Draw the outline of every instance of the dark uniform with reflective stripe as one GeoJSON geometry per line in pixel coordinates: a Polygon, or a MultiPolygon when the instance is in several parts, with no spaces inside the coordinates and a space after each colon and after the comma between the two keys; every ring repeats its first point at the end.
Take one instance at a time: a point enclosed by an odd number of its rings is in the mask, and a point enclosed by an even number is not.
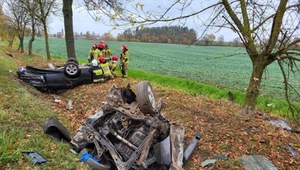
{"type": "Polygon", "coordinates": [[[105,81],[104,76],[104,72],[102,68],[98,66],[96,67],[91,67],[91,70],[90,70],[92,74],[92,79],[94,83],[103,82],[105,81]]]}

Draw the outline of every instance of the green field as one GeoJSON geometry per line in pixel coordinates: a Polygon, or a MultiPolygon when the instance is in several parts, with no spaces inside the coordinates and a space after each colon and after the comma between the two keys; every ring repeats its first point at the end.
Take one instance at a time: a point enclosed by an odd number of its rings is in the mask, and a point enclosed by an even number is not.
{"type": "MultiPolygon", "coordinates": [[[[150,43],[128,42],[120,42],[114,41],[112,42],[107,42],[114,55],[120,56],[120,48],[122,44],[126,44],[130,52],[130,62],[129,67],[131,68],[159,74],[190,79],[209,84],[213,84],[219,87],[225,87],[241,91],[245,91],[247,87],[251,73],[252,66],[249,58],[243,48],[231,47],[216,47],[194,46],[171,44],[150,43]]],[[[276,62],[267,67],[261,86],[261,95],[279,99],[283,99],[283,78],[276,62]]],[[[99,40],[75,40],[77,58],[82,62],[86,62],[89,49],[90,49],[93,43],[99,43],[99,40]]],[[[49,38],[51,55],[56,56],[65,57],[66,53],[65,40],[63,39],[49,38]]],[[[34,43],[33,47],[35,52],[45,55],[44,39],[37,38],[34,43]]],[[[300,92],[300,74],[298,71],[297,75],[290,75],[290,83],[300,92]]],[[[300,101],[292,92],[294,101],[300,101]]],[[[25,46],[27,47],[28,40],[25,40],[25,46]]]]}

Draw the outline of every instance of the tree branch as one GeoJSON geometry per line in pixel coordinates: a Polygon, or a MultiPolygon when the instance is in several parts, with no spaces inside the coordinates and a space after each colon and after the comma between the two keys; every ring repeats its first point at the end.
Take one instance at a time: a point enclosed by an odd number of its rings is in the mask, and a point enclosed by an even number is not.
{"type": "Polygon", "coordinates": [[[154,22],[166,22],[182,19],[188,18],[199,14],[209,9],[217,6],[222,4],[222,2],[217,2],[219,3],[216,3],[205,8],[199,11],[192,13],[188,15],[181,16],[168,19],[162,19],[162,18],[158,20],[159,19],[148,19],[141,21],[133,21],[133,23],[141,24],[143,23],[152,22],[156,23],[154,22]]]}
{"type": "Polygon", "coordinates": [[[262,25],[270,19],[274,17],[276,15],[274,14],[271,15],[258,24],[258,25],[251,30],[251,34],[252,33],[262,26],[262,25]]]}
{"type": "MultiPolygon", "coordinates": [[[[295,60],[300,62],[300,58],[295,57],[290,55],[291,54],[295,54],[294,52],[289,52],[285,53],[282,54],[287,54],[285,56],[281,57],[278,58],[282,60],[285,59],[290,59],[295,60]]],[[[300,56],[300,53],[296,53],[298,55],[300,56]]]]}
{"type": "Polygon", "coordinates": [[[273,50],[275,46],[280,32],[280,28],[282,24],[283,17],[286,10],[287,0],[281,0],[276,11],[277,11],[273,20],[273,24],[272,26],[270,38],[265,50],[265,54],[270,54],[272,50],[273,50]]]}
{"type": "MultiPolygon", "coordinates": [[[[299,125],[299,121],[298,123],[297,119],[295,119],[295,109],[298,112],[296,108],[294,107],[293,106],[290,100],[288,93],[288,87],[289,85],[288,80],[286,76],[286,74],[284,70],[283,66],[281,62],[281,60],[277,60],[279,66],[282,73],[284,79],[284,83],[285,97],[287,102],[289,106],[289,108],[292,114],[292,116],[298,125],[299,125]]],[[[300,94],[298,93],[297,93],[298,95],[300,94]]]]}

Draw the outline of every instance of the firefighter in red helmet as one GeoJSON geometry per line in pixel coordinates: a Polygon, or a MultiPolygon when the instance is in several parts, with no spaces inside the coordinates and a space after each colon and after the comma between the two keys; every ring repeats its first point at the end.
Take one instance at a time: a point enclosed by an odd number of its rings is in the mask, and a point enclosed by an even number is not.
{"type": "Polygon", "coordinates": [[[112,73],[115,78],[116,76],[115,71],[117,67],[117,65],[118,57],[116,56],[112,56],[111,70],[112,73]]]}
{"type": "Polygon", "coordinates": [[[128,49],[126,45],[122,45],[121,48],[122,51],[120,59],[121,65],[121,71],[124,78],[128,77],[127,76],[127,71],[129,60],[129,53],[128,49]]]}
{"type": "Polygon", "coordinates": [[[105,80],[110,80],[114,79],[114,77],[111,72],[109,64],[110,63],[106,61],[104,57],[99,57],[100,67],[103,69],[104,75],[105,80]]]}
{"type": "MultiPolygon", "coordinates": [[[[98,43],[98,47],[97,45],[99,52],[99,56],[102,57],[103,57],[103,53],[104,45],[105,44],[101,43],[99,45],[98,43]]],[[[99,61],[99,58],[98,59],[99,61]]]]}
{"type": "Polygon", "coordinates": [[[98,59],[101,55],[101,54],[98,48],[97,49],[97,44],[93,44],[92,47],[92,48],[89,52],[88,58],[88,62],[90,63],[93,61],[91,60],[98,59]]]}
{"type": "Polygon", "coordinates": [[[110,48],[108,46],[106,42],[102,40],[100,43],[103,44],[103,48],[102,53],[103,56],[107,62],[111,61],[112,57],[112,53],[110,48]]]}

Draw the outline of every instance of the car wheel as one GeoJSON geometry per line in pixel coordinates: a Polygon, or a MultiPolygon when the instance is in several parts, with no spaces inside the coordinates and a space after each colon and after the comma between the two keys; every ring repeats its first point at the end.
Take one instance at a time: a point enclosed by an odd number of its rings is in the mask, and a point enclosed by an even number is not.
{"type": "Polygon", "coordinates": [[[64,67],[64,73],[65,73],[67,77],[74,78],[78,77],[80,73],[80,70],[78,64],[77,64],[73,62],[67,62],[64,67]]]}
{"type": "Polygon", "coordinates": [[[140,110],[145,114],[155,115],[156,114],[155,103],[155,97],[152,88],[151,84],[147,81],[142,81],[138,83],[137,84],[136,88],[137,94],[137,100],[140,110]]]}
{"type": "Polygon", "coordinates": [[[72,62],[73,62],[77,64],[78,66],[79,64],[79,63],[77,59],[75,58],[68,58],[67,62],[65,63],[72,62]]]}
{"type": "MultiPolygon", "coordinates": [[[[87,164],[92,168],[90,169],[97,170],[111,170],[111,163],[108,161],[102,156],[101,160],[98,161],[100,162],[98,162],[91,158],[89,158],[84,162],[87,164]]],[[[90,154],[92,150],[87,148],[83,149],[82,149],[80,153],[78,155],[79,159],[82,159],[85,153],[86,154],[90,154]]]]}

